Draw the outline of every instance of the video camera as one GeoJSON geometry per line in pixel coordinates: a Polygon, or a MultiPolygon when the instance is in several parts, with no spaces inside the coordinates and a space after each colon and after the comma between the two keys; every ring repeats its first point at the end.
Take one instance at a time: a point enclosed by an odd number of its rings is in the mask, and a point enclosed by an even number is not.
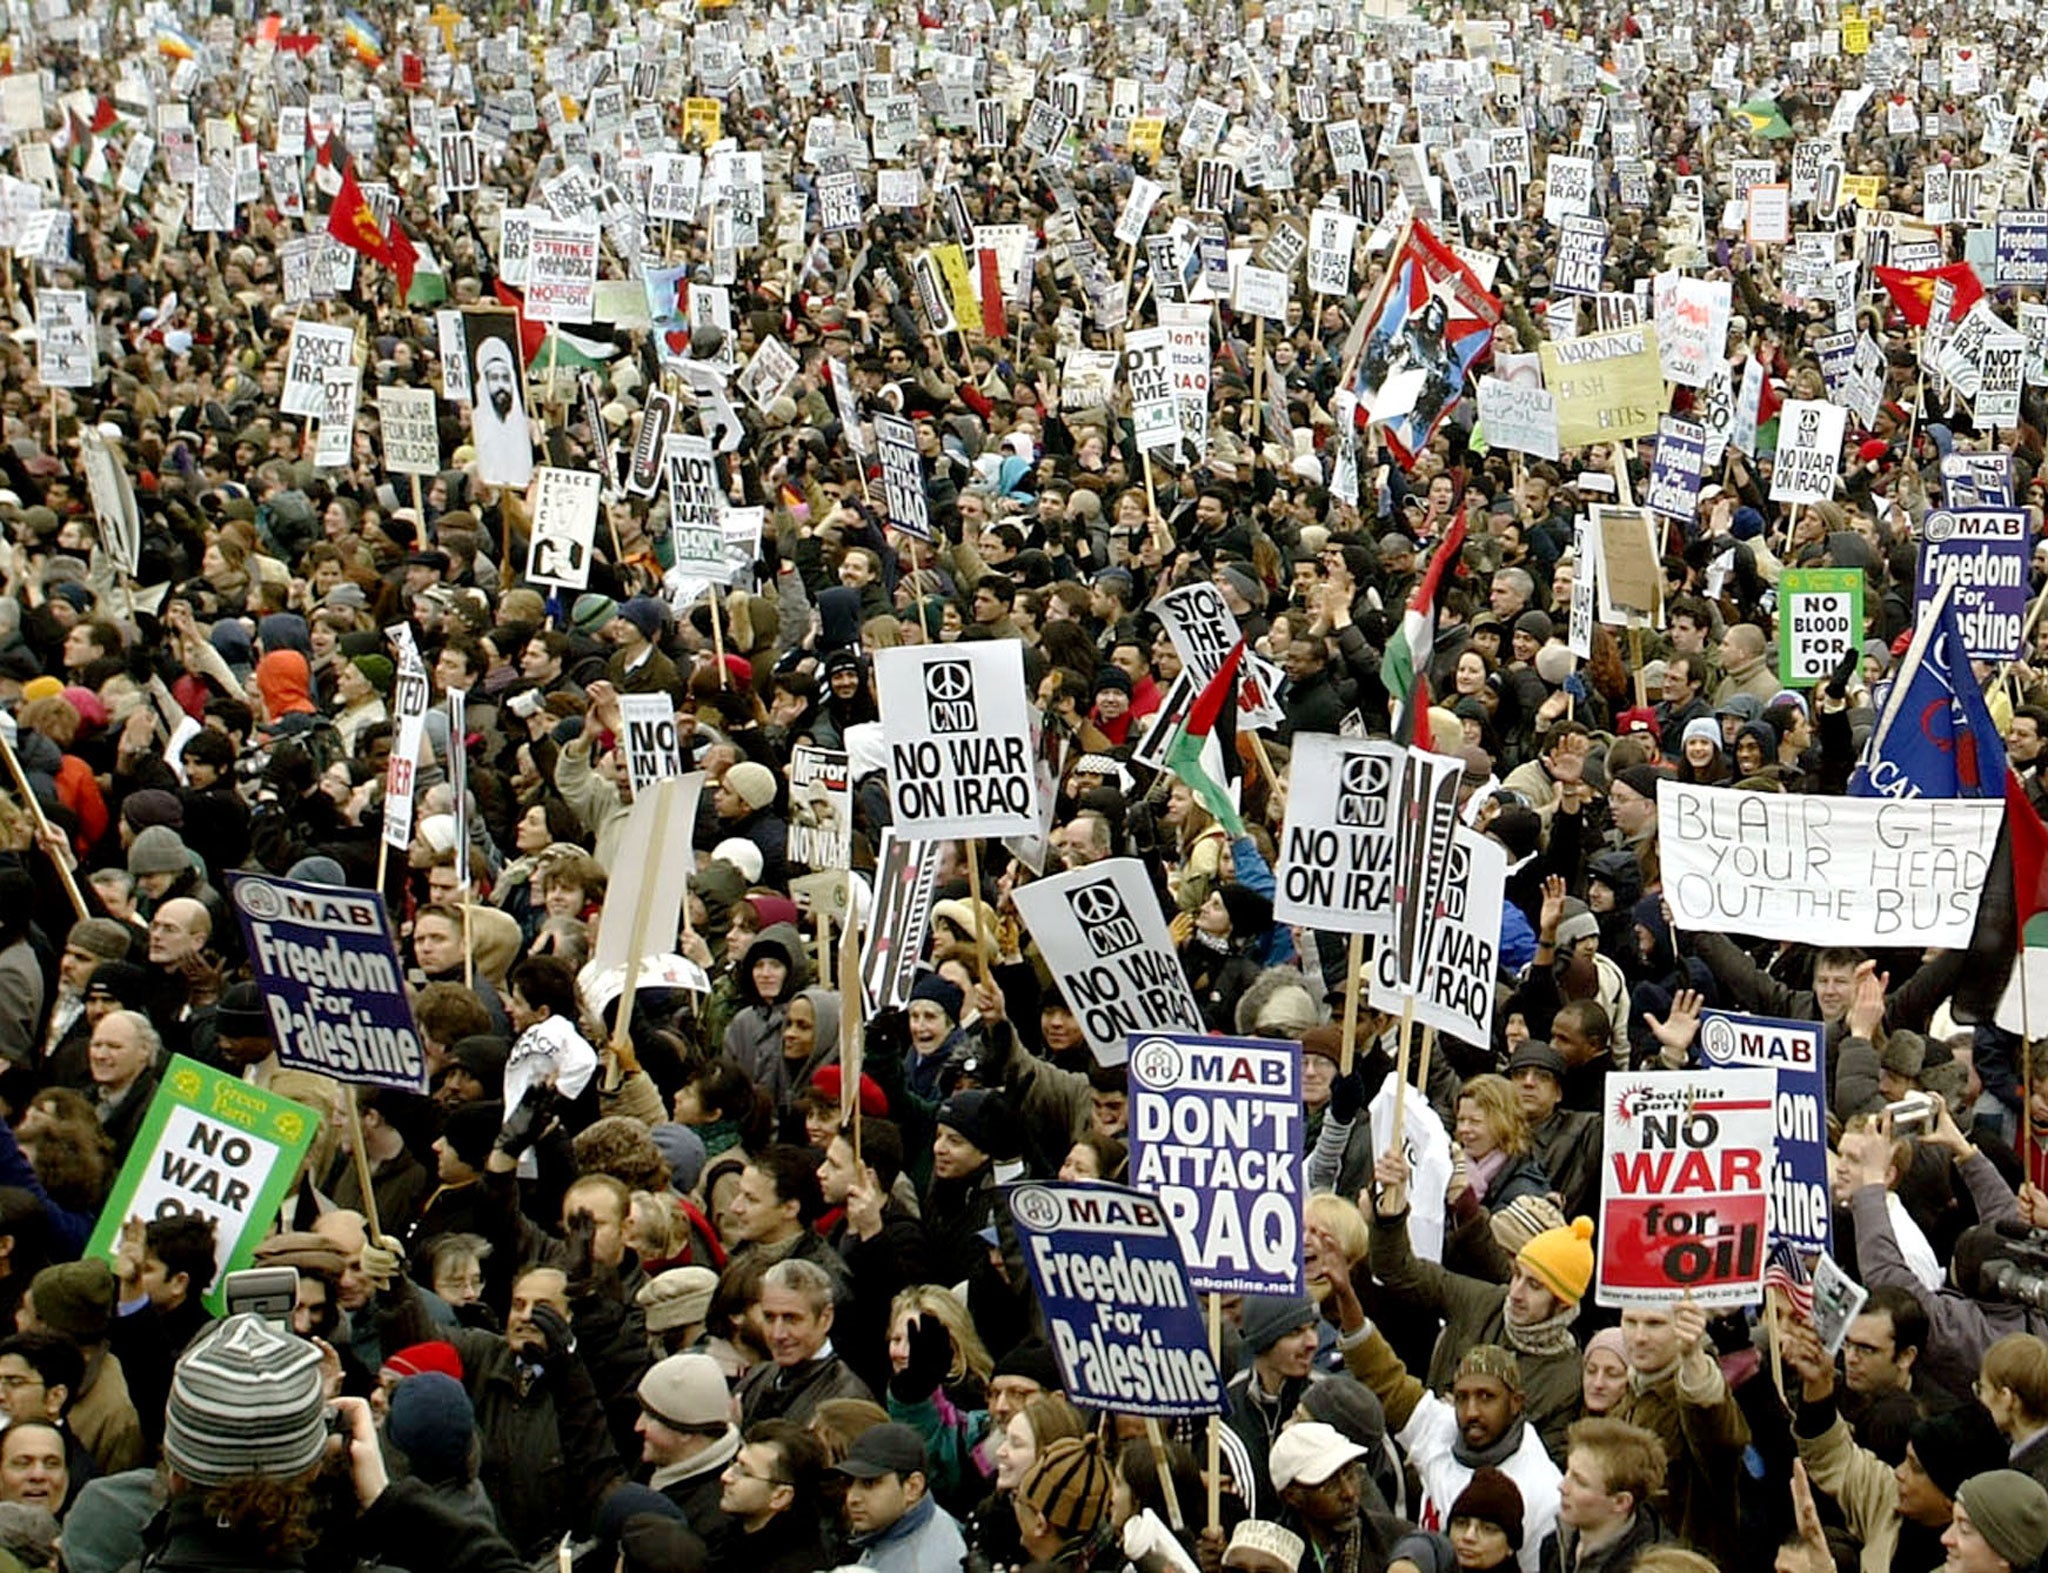
{"type": "Polygon", "coordinates": [[[1979,1280],[1983,1297],[2008,1301],[2048,1314],[2048,1232],[2032,1229],[2016,1219],[2002,1220],[1995,1226],[2003,1244],[1999,1257],[1984,1264],[1979,1280]]]}

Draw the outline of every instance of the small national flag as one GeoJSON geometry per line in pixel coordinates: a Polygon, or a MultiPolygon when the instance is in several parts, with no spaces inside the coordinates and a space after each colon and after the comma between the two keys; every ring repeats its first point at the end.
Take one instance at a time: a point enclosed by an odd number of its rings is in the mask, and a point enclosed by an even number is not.
{"type": "Polygon", "coordinates": [[[1766,1293],[1774,1288],[1782,1292],[1802,1318],[1811,1321],[1814,1308],[1812,1279],[1805,1265],[1791,1245],[1783,1240],[1774,1240],[1768,1249],[1762,1283],[1766,1293]]]}
{"type": "Polygon", "coordinates": [[[1220,769],[1227,774],[1235,760],[1238,671],[1246,648],[1241,638],[1212,678],[1199,693],[1164,754],[1169,767],[1217,821],[1234,837],[1245,834],[1242,820],[1229,795],[1226,781],[1211,771],[1205,759],[1206,745],[1214,737],[1220,769]]]}
{"type": "Polygon", "coordinates": [[[386,241],[385,260],[398,282],[398,301],[407,302],[411,293],[414,274],[419,260],[419,251],[394,216],[386,241]]]}
{"type": "Polygon", "coordinates": [[[1936,282],[1945,279],[1950,282],[1954,292],[1949,320],[1959,320],[1985,293],[1982,281],[1972,265],[1964,261],[1925,271],[1910,271],[1881,266],[1873,267],[1872,276],[1885,290],[1910,325],[1923,328],[1928,325],[1936,282]]]}
{"type": "Polygon", "coordinates": [[[359,62],[373,68],[381,65],[384,57],[384,42],[381,32],[358,11],[351,9],[344,14],[343,39],[346,46],[359,62]]]}
{"type": "Polygon", "coordinates": [[[1771,140],[1783,139],[1794,135],[1793,127],[1787,122],[1775,100],[1768,98],[1756,98],[1732,110],[1733,115],[1744,123],[1752,133],[1771,140]]]}
{"type": "Polygon", "coordinates": [[[1433,649],[1435,613],[1442,584],[1461,554],[1466,532],[1465,515],[1460,512],[1433,556],[1427,571],[1412,593],[1399,631],[1389,642],[1382,661],[1381,676],[1383,684],[1398,703],[1392,736],[1397,743],[1412,744],[1417,736],[1419,718],[1429,703],[1426,676],[1433,649]]]}
{"type": "Polygon", "coordinates": [[[1944,581],[1921,621],[1849,785],[1849,795],[1903,798],[1990,798],[2005,792],[2006,752],[1965,651],[1954,608],[1951,581],[1944,581]]]}
{"type": "Polygon", "coordinates": [[[2005,781],[2006,823],[2009,830],[2017,927],[2021,948],[2048,948],[2048,832],[2018,776],[2008,768],[2005,781]]]}
{"type": "Polygon", "coordinates": [[[175,26],[167,23],[159,23],[156,34],[156,44],[159,54],[166,58],[182,61],[196,59],[198,48],[196,41],[187,33],[175,26]]]}

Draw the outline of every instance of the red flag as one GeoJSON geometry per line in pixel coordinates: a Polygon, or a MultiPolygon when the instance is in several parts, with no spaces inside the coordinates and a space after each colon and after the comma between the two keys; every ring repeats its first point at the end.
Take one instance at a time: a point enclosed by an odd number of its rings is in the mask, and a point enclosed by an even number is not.
{"type": "Polygon", "coordinates": [[[374,260],[390,265],[388,242],[363,194],[351,167],[344,169],[341,188],[328,214],[328,233],[344,245],[374,260]]]}
{"type": "Polygon", "coordinates": [[[494,281],[493,287],[499,301],[516,313],[520,337],[522,362],[529,364],[545,343],[548,327],[543,323],[530,323],[523,312],[523,296],[499,279],[494,281]]]}
{"type": "Polygon", "coordinates": [[[1947,279],[1955,291],[1949,320],[1959,320],[1985,292],[1981,279],[1969,262],[1958,262],[1927,271],[1910,271],[1880,266],[1872,269],[1873,278],[1885,289],[1910,325],[1923,328],[1928,324],[1936,282],[1947,279]]]}
{"type": "Polygon", "coordinates": [[[983,332],[986,338],[998,340],[1009,336],[1004,306],[999,256],[993,248],[984,248],[978,253],[980,288],[983,316],[983,332]]]}
{"type": "Polygon", "coordinates": [[[388,234],[385,259],[398,281],[398,303],[402,306],[408,300],[418,258],[417,248],[394,218],[388,234]]]}
{"type": "Polygon", "coordinates": [[[2006,820],[2009,831],[2014,884],[2015,926],[2022,948],[2048,945],[2048,920],[2036,925],[2035,920],[2048,911],[2048,832],[2017,775],[2008,768],[2006,779],[2006,820]]]}

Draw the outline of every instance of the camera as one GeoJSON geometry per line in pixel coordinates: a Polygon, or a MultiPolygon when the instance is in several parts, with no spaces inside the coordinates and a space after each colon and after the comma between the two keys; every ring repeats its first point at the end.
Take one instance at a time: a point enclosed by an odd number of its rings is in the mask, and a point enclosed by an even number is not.
{"type": "Polygon", "coordinates": [[[1981,1296],[2021,1305],[2048,1314],[2048,1233],[2032,1230],[2014,1220],[2006,1220],[1996,1226],[2003,1247],[2000,1256],[1984,1263],[1979,1280],[1981,1296]]]}
{"type": "Polygon", "coordinates": [[[290,1267],[244,1269],[226,1275],[222,1285],[225,1308],[228,1315],[251,1313],[261,1316],[280,1331],[290,1333],[298,1288],[298,1271],[290,1267]]]}
{"type": "Polygon", "coordinates": [[[1893,1134],[1900,1136],[1932,1129],[1934,1122],[1934,1103],[1926,1093],[1915,1092],[1900,1100],[1886,1105],[1884,1112],[1891,1117],[1893,1134]]]}

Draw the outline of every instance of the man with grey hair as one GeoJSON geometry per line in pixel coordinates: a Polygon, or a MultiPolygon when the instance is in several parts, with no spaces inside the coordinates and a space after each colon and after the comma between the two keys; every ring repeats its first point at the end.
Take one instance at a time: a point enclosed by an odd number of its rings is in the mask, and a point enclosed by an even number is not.
{"type": "Polygon", "coordinates": [[[834,1281],[828,1272],[810,1261],[792,1258],[775,1263],[762,1277],[760,1293],[749,1313],[772,1360],[749,1371],[736,1390],[743,1429],[763,1420],[780,1419],[806,1425],[820,1404],[834,1398],[874,1399],[871,1390],[835,1352],[829,1339],[834,1319],[834,1281]]]}
{"type": "Polygon", "coordinates": [[[1531,606],[1535,591],[1534,579],[1525,569],[1509,567],[1497,571],[1492,578],[1489,595],[1490,609],[1504,624],[1511,627],[1517,617],[1531,606]]]}
{"type": "Polygon", "coordinates": [[[94,1028],[88,1050],[89,1068],[96,1094],[96,1108],[104,1134],[113,1146],[115,1164],[125,1161],[155,1091],[162,1050],[161,1039],[147,1016],[131,1009],[109,1012],[94,1028]]]}

